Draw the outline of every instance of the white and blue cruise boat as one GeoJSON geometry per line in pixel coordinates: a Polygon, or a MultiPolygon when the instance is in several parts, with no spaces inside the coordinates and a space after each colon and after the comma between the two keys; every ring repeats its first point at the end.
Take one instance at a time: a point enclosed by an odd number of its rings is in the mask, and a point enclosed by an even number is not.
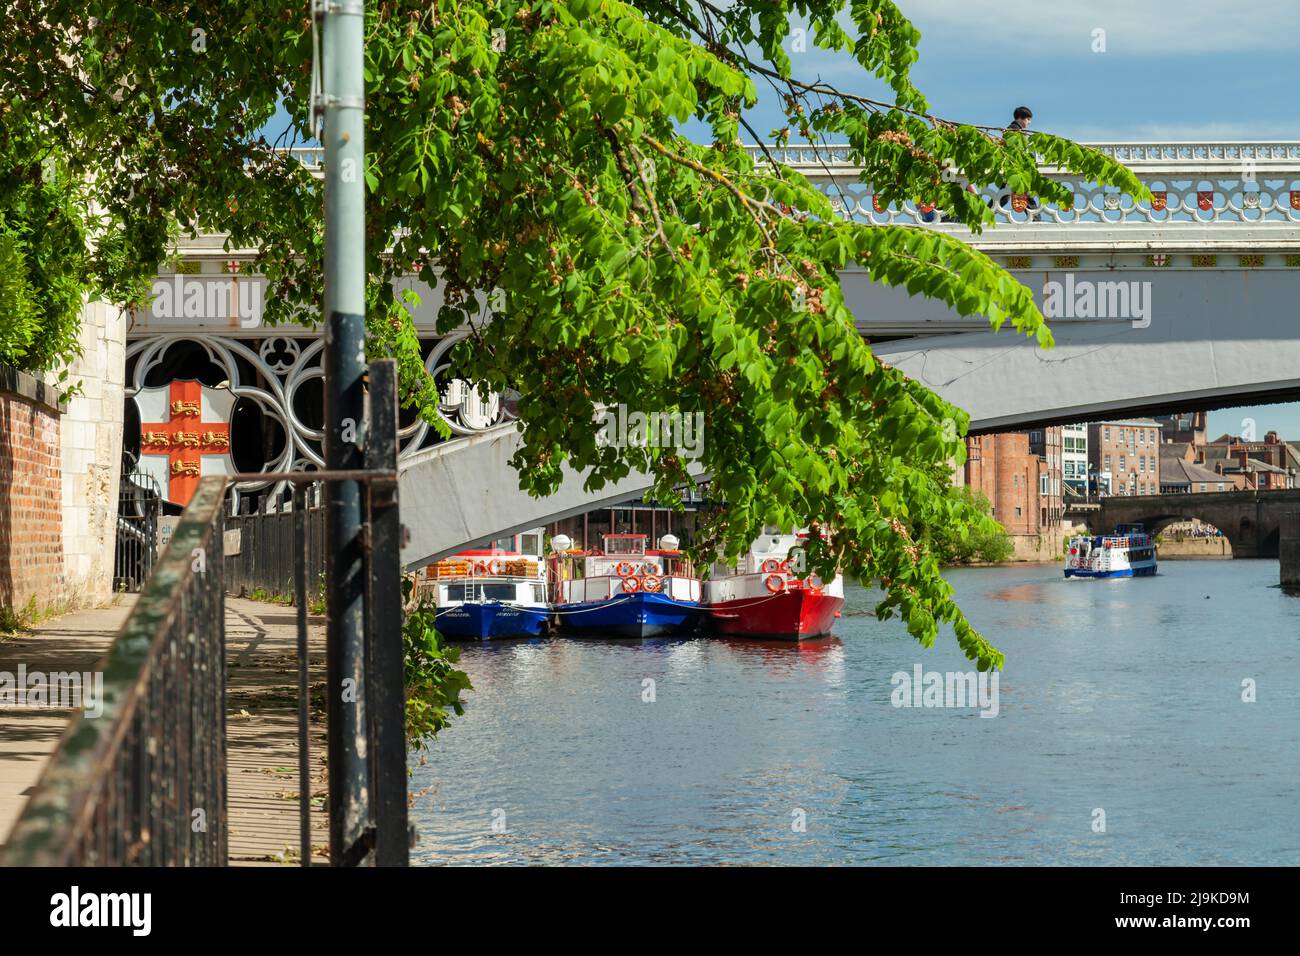
{"type": "Polygon", "coordinates": [[[420,583],[420,593],[432,595],[436,608],[436,626],[444,637],[454,640],[484,640],[496,638],[537,637],[546,630],[548,615],[545,562],[543,558],[543,528],[497,539],[489,548],[469,549],[427,567],[425,580],[420,583]]]}
{"type": "Polygon", "coordinates": [[[669,534],[660,539],[660,549],[647,550],[645,534],[604,534],[602,551],[591,553],[568,551],[568,537],[559,534],[552,542],[559,558],[556,584],[557,600],[552,612],[562,635],[637,638],[693,634],[702,614],[701,581],[692,574],[684,556],[677,549],[677,539],[669,534]]]}
{"type": "Polygon", "coordinates": [[[1118,526],[1113,535],[1075,537],[1070,539],[1064,574],[1066,578],[1075,577],[1108,578],[1152,576],[1157,571],[1157,556],[1154,538],[1139,524],[1118,526]]]}

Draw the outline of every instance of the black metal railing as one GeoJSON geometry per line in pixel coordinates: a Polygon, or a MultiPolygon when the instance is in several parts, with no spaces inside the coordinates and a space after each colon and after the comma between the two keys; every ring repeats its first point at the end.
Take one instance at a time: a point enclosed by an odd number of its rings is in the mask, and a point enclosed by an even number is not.
{"type": "Polygon", "coordinates": [[[115,546],[114,580],[113,585],[115,591],[139,592],[152,572],[157,559],[159,524],[162,496],[158,483],[151,475],[139,471],[131,458],[125,455],[120,483],[115,546]]]}
{"type": "Polygon", "coordinates": [[[229,593],[238,596],[261,595],[271,599],[297,599],[296,562],[299,550],[305,551],[306,569],[306,597],[308,605],[323,600],[325,572],[326,538],[325,510],[321,502],[322,485],[314,484],[305,488],[299,485],[291,502],[273,506],[274,510],[227,516],[226,586],[229,593]],[[296,543],[299,533],[302,537],[301,547],[296,543]]]}
{"type": "Polygon", "coordinates": [[[97,717],[84,712],[73,717],[0,855],[3,865],[218,865],[226,862],[228,843],[225,750],[225,638],[223,605],[222,514],[224,478],[203,480],[103,663],[102,709],[97,717]]]}
{"type": "Polygon", "coordinates": [[[326,706],[328,726],[330,857],[334,865],[406,865],[409,856],[399,511],[397,493],[396,365],[390,360],[370,364],[364,469],[239,475],[203,479],[105,661],[102,715],[75,715],[0,854],[0,865],[225,865],[228,854],[226,739],[224,501],[229,485],[242,481],[285,483],[293,488],[293,507],[276,530],[297,608],[299,804],[301,865],[310,865],[310,749],[307,615],[312,485],[320,482],[328,496],[343,488],[360,491],[361,526],[349,540],[331,542],[333,552],[359,556],[361,572],[346,584],[363,598],[364,622],[350,644],[331,606],[327,648],[326,706]]]}

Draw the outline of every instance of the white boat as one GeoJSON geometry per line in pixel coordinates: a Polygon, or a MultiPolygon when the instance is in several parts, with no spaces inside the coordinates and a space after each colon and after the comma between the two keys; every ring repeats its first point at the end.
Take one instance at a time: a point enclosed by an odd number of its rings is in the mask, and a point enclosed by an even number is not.
{"type": "Polygon", "coordinates": [[[1118,526],[1113,535],[1075,537],[1070,539],[1064,574],[1066,578],[1075,577],[1108,578],[1150,576],[1157,573],[1157,551],[1154,539],[1140,524],[1118,526]]]}

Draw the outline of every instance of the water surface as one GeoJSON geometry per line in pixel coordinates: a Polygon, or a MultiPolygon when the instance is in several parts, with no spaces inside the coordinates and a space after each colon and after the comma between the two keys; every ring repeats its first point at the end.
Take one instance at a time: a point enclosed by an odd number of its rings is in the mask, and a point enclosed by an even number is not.
{"type": "Polygon", "coordinates": [[[896,708],[890,703],[895,672],[973,670],[947,634],[927,652],[898,624],[868,616],[874,595],[853,587],[834,639],[801,645],[709,639],[610,641],[562,639],[463,645],[462,665],[475,684],[466,715],[438,737],[411,787],[430,788],[412,813],[421,836],[413,858],[418,863],[745,864],[1300,864],[1300,600],[1280,592],[1277,561],[1165,561],[1155,578],[1108,581],[1063,580],[1058,564],[952,571],[949,576],[969,617],[1007,655],[995,718],[981,718],[977,708],[896,708]],[[1257,686],[1255,703],[1241,700],[1246,678],[1257,686]],[[654,702],[644,702],[647,678],[653,680],[654,702]],[[1099,810],[1105,813],[1105,833],[1094,832],[1099,810]]]}

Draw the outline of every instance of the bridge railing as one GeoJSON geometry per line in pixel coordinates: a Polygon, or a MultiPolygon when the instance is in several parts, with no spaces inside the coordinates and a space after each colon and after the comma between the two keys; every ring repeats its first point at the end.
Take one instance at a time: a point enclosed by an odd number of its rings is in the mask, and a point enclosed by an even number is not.
{"type": "MultiPolygon", "coordinates": [[[[1113,143],[1086,144],[1128,165],[1152,192],[1152,199],[1139,201],[1119,190],[1101,186],[1054,167],[1044,166],[1041,172],[1071,188],[1072,202],[1061,206],[1004,189],[986,188],[981,192],[1000,224],[1031,226],[1070,225],[1181,228],[1228,224],[1290,229],[1300,223],[1300,141],[1263,142],[1113,143]]],[[[833,207],[844,217],[879,224],[915,224],[965,231],[965,226],[943,222],[942,213],[913,201],[882,205],[871,186],[857,181],[862,172],[847,146],[745,146],[757,163],[767,163],[770,157],[799,171],[830,198],[833,207]]]]}
{"type": "Polygon", "coordinates": [[[222,543],[222,479],[202,481],[103,664],[102,698],[73,718],[0,854],[0,864],[11,866],[52,865],[223,865],[226,861],[228,840],[225,735],[225,684],[222,543]]]}

